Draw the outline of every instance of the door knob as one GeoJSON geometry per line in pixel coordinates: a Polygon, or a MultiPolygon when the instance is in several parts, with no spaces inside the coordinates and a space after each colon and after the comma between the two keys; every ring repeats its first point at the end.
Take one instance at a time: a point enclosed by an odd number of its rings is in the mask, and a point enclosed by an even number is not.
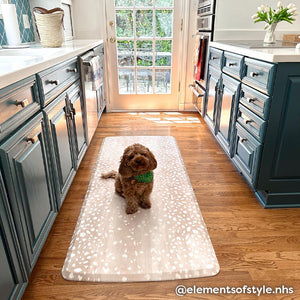
{"type": "Polygon", "coordinates": [[[109,26],[113,27],[114,25],[114,21],[110,21],[109,24],[109,26]]]}
{"type": "Polygon", "coordinates": [[[110,37],[110,41],[111,43],[115,43],[116,41],[115,37],[110,37]]]}

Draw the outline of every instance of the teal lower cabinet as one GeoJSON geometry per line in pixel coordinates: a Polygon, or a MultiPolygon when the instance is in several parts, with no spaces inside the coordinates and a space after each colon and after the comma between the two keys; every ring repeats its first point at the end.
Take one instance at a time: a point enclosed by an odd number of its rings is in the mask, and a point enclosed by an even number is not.
{"type": "Polygon", "coordinates": [[[210,57],[220,57],[219,61],[222,62],[222,54],[225,59],[225,64],[218,63],[219,71],[210,63],[208,71],[207,82],[208,91],[205,97],[204,119],[217,140],[249,185],[264,208],[300,207],[300,89],[300,63],[270,63],[243,56],[238,53],[232,53],[212,48],[210,57]],[[226,62],[227,57],[230,61],[226,62]]]}
{"type": "Polygon", "coordinates": [[[38,113],[34,118],[29,121],[0,146],[0,151],[1,163],[12,214],[21,248],[26,270],[29,274],[33,267],[36,261],[51,227],[56,215],[56,209],[53,194],[53,189],[51,184],[49,168],[49,154],[46,145],[46,141],[43,117],[42,113],[38,113]]]}
{"type": "Polygon", "coordinates": [[[261,158],[257,184],[255,187],[256,193],[262,204],[267,207],[300,207],[300,63],[280,63],[277,68],[277,72],[270,111],[264,139],[264,145],[261,158]]]}
{"type": "Polygon", "coordinates": [[[67,94],[63,93],[50,103],[44,110],[44,114],[46,122],[46,127],[51,156],[51,169],[53,174],[53,178],[58,209],[60,208],[75,175],[75,170],[76,166],[73,157],[73,144],[71,130],[72,130],[70,121],[75,114],[69,110],[66,102],[67,94]]]}
{"type": "Polygon", "coordinates": [[[66,104],[71,115],[69,119],[70,123],[69,128],[70,126],[70,134],[72,138],[73,142],[73,155],[75,163],[76,169],[78,169],[80,163],[86,151],[87,147],[85,136],[83,117],[83,110],[81,94],[80,87],[80,81],[72,85],[67,91],[66,104]]]}
{"type": "Polygon", "coordinates": [[[221,72],[213,67],[209,65],[207,80],[208,93],[206,94],[204,110],[204,115],[205,120],[211,131],[215,134],[216,134],[216,124],[217,112],[218,96],[220,93],[219,85],[220,85],[221,76],[221,72]]]}
{"type": "Polygon", "coordinates": [[[0,174],[0,271],[0,283],[1,299],[19,299],[25,288],[27,283],[27,276],[25,270],[20,248],[18,243],[12,215],[11,215],[9,203],[7,198],[1,173],[0,174]]]}
{"type": "Polygon", "coordinates": [[[236,117],[237,101],[238,103],[240,88],[240,83],[236,80],[222,73],[222,78],[220,87],[220,91],[218,99],[217,122],[217,133],[216,137],[223,148],[231,157],[232,149],[232,142],[234,130],[234,125],[236,117]]]}

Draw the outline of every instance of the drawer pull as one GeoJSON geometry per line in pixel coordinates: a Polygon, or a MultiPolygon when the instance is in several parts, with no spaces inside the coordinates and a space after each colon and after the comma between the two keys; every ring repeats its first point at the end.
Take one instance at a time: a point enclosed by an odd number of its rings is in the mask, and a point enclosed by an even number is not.
{"type": "Polygon", "coordinates": [[[76,73],[78,72],[77,68],[72,68],[74,69],[67,69],[67,72],[71,72],[76,73]]]}
{"type": "Polygon", "coordinates": [[[246,119],[245,124],[249,124],[255,121],[251,120],[247,120],[246,119]]]}
{"type": "Polygon", "coordinates": [[[243,143],[247,141],[247,138],[242,138],[241,141],[243,143]]]}
{"type": "Polygon", "coordinates": [[[257,100],[254,98],[246,98],[249,103],[254,102],[257,100]]]}
{"type": "Polygon", "coordinates": [[[60,83],[59,82],[58,80],[50,80],[46,83],[51,84],[55,84],[56,86],[60,83]]]}
{"type": "Polygon", "coordinates": [[[218,58],[214,56],[211,57],[212,60],[216,60],[218,58]]]}
{"type": "Polygon", "coordinates": [[[17,105],[15,106],[22,106],[20,107],[24,108],[29,104],[29,100],[28,99],[24,99],[22,100],[17,100],[15,104],[17,105]]]}
{"type": "Polygon", "coordinates": [[[26,137],[26,141],[31,143],[34,144],[37,142],[38,138],[38,137],[39,136],[36,135],[32,136],[26,137]]]}
{"type": "Polygon", "coordinates": [[[72,111],[69,113],[64,114],[66,115],[66,118],[70,118],[72,121],[74,118],[74,116],[72,111]]]}
{"type": "Polygon", "coordinates": [[[254,72],[250,72],[250,76],[252,77],[256,77],[259,76],[259,73],[254,72]]]}
{"type": "Polygon", "coordinates": [[[236,63],[229,63],[228,66],[231,67],[236,65],[236,63]]]}

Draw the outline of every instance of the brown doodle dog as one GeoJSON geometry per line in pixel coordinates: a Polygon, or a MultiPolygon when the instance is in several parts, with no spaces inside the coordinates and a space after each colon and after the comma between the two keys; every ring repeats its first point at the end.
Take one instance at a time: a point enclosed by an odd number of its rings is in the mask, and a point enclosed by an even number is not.
{"type": "Polygon", "coordinates": [[[101,178],[107,179],[108,178],[115,178],[115,192],[126,199],[126,214],[132,214],[137,212],[139,206],[146,209],[151,207],[150,197],[153,187],[153,171],[157,166],[157,162],[152,152],[143,145],[136,143],[126,148],[121,159],[118,173],[114,171],[101,175],[101,178]]]}

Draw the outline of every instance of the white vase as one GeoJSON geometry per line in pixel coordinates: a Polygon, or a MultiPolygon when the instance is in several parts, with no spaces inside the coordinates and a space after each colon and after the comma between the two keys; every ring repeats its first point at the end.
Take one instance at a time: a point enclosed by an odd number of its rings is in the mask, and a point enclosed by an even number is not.
{"type": "Polygon", "coordinates": [[[278,23],[274,23],[270,25],[269,25],[267,30],[266,31],[265,37],[264,39],[264,43],[268,44],[272,44],[275,43],[275,31],[277,24],[278,23]]]}

